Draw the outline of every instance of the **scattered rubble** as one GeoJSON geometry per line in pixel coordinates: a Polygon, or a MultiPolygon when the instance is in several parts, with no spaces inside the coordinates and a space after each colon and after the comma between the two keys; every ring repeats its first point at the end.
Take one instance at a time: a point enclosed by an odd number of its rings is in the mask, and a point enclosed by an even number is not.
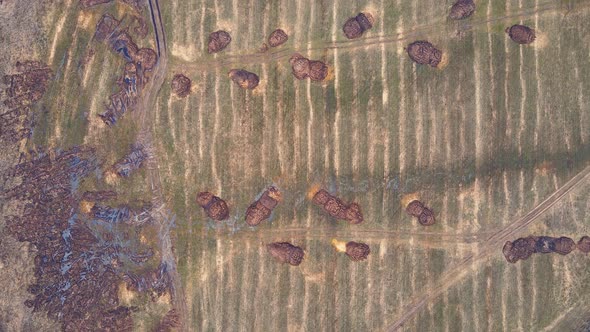
{"type": "Polygon", "coordinates": [[[180,98],[184,98],[190,94],[191,90],[191,80],[187,77],[182,74],[175,74],[171,82],[171,86],[172,92],[178,96],[180,98]]]}
{"type": "Polygon", "coordinates": [[[577,244],[577,246],[578,250],[586,254],[590,252],[590,237],[588,236],[584,236],[582,237],[581,237],[577,244]]]}
{"type": "Polygon", "coordinates": [[[259,83],[259,78],[256,74],[240,69],[233,69],[229,71],[228,75],[232,80],[235,83],[239,86],[244,89],[253,89],[257,87],[259,83]]]}
{"type": "Polygon", "coordinates": [[[517,262],[519,260],[525,260],[535,253],[552,253],[554,252],[562,255],[566,255],[573,251],[576,247],[575,243],[571,238],[565,237],[561,237],[557,238],[545,236],[530,236],[526,238],[519,238],[513,242],[509,241],[506,242],[502,250],[505,257],[508,262],[513,263],[517,262]]]}
{"type": "Polygon", "coordinates": [[[276,243],[271,243],[266,246],[269,252],[275,259],[281,263],[288,263],[293,266],[297,266],[300,265],[304,258],[304,252],[302,248],[295,246],[290,243],[286,242],[274,242],[276,243]]]}
{"type": "Polygon", "coordinates": [[[276,30],[272,32],[268,38],[268,42],[269,46],[274,47],[280,46],[281,45],[288,41],[288,36],[284,30],[280,29],[276,29],[276,30]]]}
{"type": "Polygon", "coordinates": [[[409,44],[406,50],[410,58],[415,62],[422,65],[428,64],[432,67],[437,67],[442,59],[442,52],[435,47],[428,41],[416,41],[410,44],[409,44]]]}
{"type": "Polygon", "coordinates": [[[459,0],[450,8],[449,18],[455,20],[460,20],[465,19],[469,17],[474,13],[476,7],[473,0],[459,0]]]}
{"type": "Polygon", "coordinates": [[[140,168],[148,156],[143,147],[137,145],[132,147],[132,149],[130,153],[111,167],[114,173],[121,177],[129,177],[132,171],[140,168]]]}
{"type": "Polygon", "coordinates": [[[369,13],[360,13],[355,17],[349,18],[343,26],[343,31],[345,35],[348,39],[352,39],[359,38],[366,31],[372,28],[374,23],[374,17],[369,13]]]}
{"type": "Polygon", "coordinates": [[[221,221],[227,219],[229,216],[229,209],[227,203],[222,199],[216,196],[209,192],[200,192],[197,196],[197,202],[205,211],[210,218],[217,221],[221,221]]]}
{"type": "Polygon", "coordinates": [[[359,205],[356,203],[345,204],[337,197],[332,195],[322,188],[313,197],[312,202],[317,205],[322,207],[331,217],[339,219],[346,220],[351,224],[358,224],[363,222],[363,216],[359,205]]]}
{"type": "Polygon", "coordinates": [[[216,53],[221,51],[225,49],[229,45],[231,41],[231,37],[229,33],[222,30],[212,32],[209,37],[208,48],[208,53],[216,53]]]}
{"type": "Polygon", "coordinates": [[[536,31],[526,26],[517,24],[505,29],[505,31],[513,41],[519,44],[529,44],[533,42],[536,37],[535,32],[536,31]]]}
{"type": "Polygon", "coordinates": [[[263,221],[269,218],[271,214],[273,209],[277,206],[282,197],[280,191],[276,187],[272,186],[266,190],[259,199],[250,205],[247,210],[245,219],[247,224],[251,226],[257,226],[263,221]]]}
{"type": "Polygon", "coordinates": [[[300,53],[295,53],[289,60],[292,67],[293,74],[296,78],[300,80],[304,79],[308,77],[314,81],[323,81],[327,77],[328,71],[328,66],[323,62],[314,60],[310,60],[304,57],[300,53]]]}

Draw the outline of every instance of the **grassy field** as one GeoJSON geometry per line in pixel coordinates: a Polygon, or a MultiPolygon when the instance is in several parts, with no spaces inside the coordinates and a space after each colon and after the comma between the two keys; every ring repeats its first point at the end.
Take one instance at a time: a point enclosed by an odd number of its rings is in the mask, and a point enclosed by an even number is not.
{"type": "MultiPolygon", "coordinates": [[[[466,273],[455,282],[443,285],[441,294],[419,307],[401,329],[411,331],[562,331],[579,329],[590,319],[588,257],[576,252],[567,256],[539,255],[513,265],[505,261],[499,248],[466,266],[459,263],[486,250],[491,236],[531,210],[589,164],[590,158],[590,54],[590,3],[586,1],[477,1],[477,12],[468,21],[452,22],[445,18],[452,1],[245,1],[161,1],[169,56],[167,78],[149,112],[167,207],[175,214],[174,247],[183,286],[190,330],[382,331],[396,325],[421,296],[441,287],[438,282],[447,275],[466,273]],[[362,206],[365,222],[354,227],[334,221],[308,202],[308,191],[318,185],[362,206]],[[254,229],[246,226],[243,216],[248,205],[272,183],[281,189],[284,198],[269,221],[254,229]],[[403,47],[418,39],[428,39],[448,55],[448,65],[442,70],[413,65],[403,47]],[[287,59],[296,51],[330,65],[330,77],[323,83],[295,80],[287,59]],[[264,243],[287,240],[306,249],[306,260],[298,267],[278,265],[265,251],[264,243]],[[224,223],[213,223],[194,202],[197,192],[212,191],[230,204],[231,218],[224,223]],[[375,26],[359,40],[347,41],[340,29],[345,19],[365,10],[375,16],[375,26]],[[331,238],[367,242],[373,251],[366,262],[354,263],[330,247],[331,238]],[[435,210],[438,223],[425,229],[404,213],[403,201],[417,196],[435,210]],[[519,46],[508,39],[503,29],[518,22],[537,29],[539,37],[532,46],[519,46]],[[255,91],[240,90],[226,75],[234,67],[256,72],[262,81],[255,91]],[[215,56],[206,53],[208,33],[222,28],[232,33],[232,44],[215,56]],[[184,100],[170,94],[170,79],[181,72],[193,81],[192,94],[184,100]],[[289,35],[289,42],[275,50],[258,51],[271,31],[282,27],[289,35]]],[[[48,63],[56,72],[42,103],[44,108],[31,144],[67,147],[85,142],[96,147],[107,165],[126,154],[139,129],[129,116],[112,128],[105,128],[97,118],[126,62],[91,40],[96,22],[105,11],[121,18],[131,8],[115,3],[83,11],[75,0],[36,4],[31,12],[44,36],[22,51],[48,63]],[[91,46],[97,51],[85,68],[79,65],[91,46]]],[[[511,239],[530,234],[579,237],[590,233],[589,178],[511,239]]],[[[116,186],[130,198],[146,198],[149,194],[143,174],[116,186]]],[[[146,330],[154,323],[142,312],[137,330],[146,330]]],[[[138,46],[155,47],[151,37],[137,41],[138,46]]]]}
{"type": "MultiPolygon", "coordinates": [[[[477,252],[493,232],[525,214],[589,163],[588,76],[587,3],[568,3],[480,2],[473,18],[463,23],[447,22],[445,15],[450,2],[265,2],[245,2],[204,1],[172,4],[163,8],[170,53],[169,76],[182,72],[193,80],[193,93],[185,100],[171,96],[168,84],[161,89],[154,115],[164,182],[170,203],[179,218],[175,247],[193,327],[198,330],[384,330],[397,321],[416,297],[436,285],[438,278],[452,270],[455,263],[477,252]],[[367,221],[354,227],[336,223],[308,203],[306,192],[317,183],[346,199],[360,202],[367,221]],[[269,222],[255,229],[244,226],[244,210],[270,184],[277,184],[286,196],[269,222]],[[333,72],[324,84],[294,80],[287,60],[294,51],[329,63],[333,72]],[[428,39],[447,53],[450,61],[444,70],[414,66],[402,48],[417,39],[428,39]],[[230,202],[232,218],[222,225],[208,221],[193,199],[200,190],[211,190],[230,202]],[[306,262],[298,268],[277,265],[267,254],[262,244],[275,241],[290,241],[307,249],[306,262]],[[404,214],[401,200],[414,193],[437,211],[438,224],[426,229],[404,214]],[[332,251],[329,242],[332,237],[368,242],[374,252],[366,263],[354,263],[332,251]],[[358,41],[348,42],[340,31],[343,21],[360,11],[370,11],[376,18],[376,26],[358,41]],[[528,24],[541,32],[538,44],[520,48],[506,37],[503,28],[518,23],[528,24]],[[226,77],[231,68],[242,68],[260,74],[261,86],[251,92],[242,91],[226,77]],[[228,49],[217,55],[206,54],[207,35],[218,28],[230,31],[233,40],[228,49]],[[257,52],[268,34],[279,26],[291,35],[288,44],[266,53],[257,52]]],[[[426,331],[445,330],[538,330],[559,328],[561,319],[585,302],[587,275],[583,255],[539,256],[513,266],[505,262],[499,246],[493,255],[470,266],[467,277],[449,287],[404,325],[404,330],[426,331]]],[[[589,189],[587,183],[517,236],[532,234],[579,236],[588,232],[585,194],[589,189]]],[[[575,317],[584,320],[584,310],[575,317]]]]}

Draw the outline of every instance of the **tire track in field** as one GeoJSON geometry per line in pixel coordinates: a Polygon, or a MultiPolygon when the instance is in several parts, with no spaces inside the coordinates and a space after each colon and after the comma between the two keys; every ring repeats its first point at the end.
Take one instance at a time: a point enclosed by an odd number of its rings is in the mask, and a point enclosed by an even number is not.
{"type": "Polygon", "coordinates": [[[441,294],[466,276],[474,264],[491,255],[494,251],[499,251],[504,241],[508,240],[510,236],[515,236],[533,222],[546,211],[558,202],[568,193],[590,179],[590,166],[588,166],[584,169],[524,216],[510,223],[489,237],[486,242],[482,245],[478,254],[470,254],[452,267],[448,269],[438,282],[435,287],[414,298],[410,305],[406,307],[400,317],[391,325],[386,329],[389,331],[397,331],[404,326],[406,322],[420,311],[425,306],[433,302],[441,294]]]}

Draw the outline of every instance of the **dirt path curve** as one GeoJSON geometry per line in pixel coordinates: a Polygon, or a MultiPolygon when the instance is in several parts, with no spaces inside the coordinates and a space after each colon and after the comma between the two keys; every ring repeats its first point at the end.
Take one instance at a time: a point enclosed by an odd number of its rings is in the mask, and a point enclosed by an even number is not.
{"type": "Polygon", "coordinates": [[[157,95],[165,81],[168,63],[168,57],[165,33],[158,0],[148,0],[149,8],[155,35],[158,57],[158,61],[151,75],[150,80],[143,90],[142,95],[134,115],[139,127],[138,143],[142,144],[150,153],[147,163],[147,176],[152,194],[152,203],[155,208],[152,213],[152,217],[159,227],[158,236],[162,263],[166,264],[167,272],[171,279],[171,295],[172,305],[179,317],[181,331],[189,331],[187,309],[181,279],[176,267],[176,260],[172,248],[172,243],[170,235],[170,230],[174,223],[174,216],[166,206],[161,183],[160,168],[153,143],[152,124],[157,95]]]}
{"type": "Polygon", "coordinates": [[[590,181],[590,166],[588,166],[525,215],[507,225],[489,237],[482,245],[478,253],[469,255],[447,270],[433,288],[425,290],[422,294],[416,297],[403,311],[401,315],[392,325],[387,328],[388,331],[399,331],[407,321],[420,311],[423,307],[437,299],[439,295],[465,277],[475,265],[475,264],[494,253],[500,253],[503,245],[506,241],[516,236],[556,203],[568,193],[586,181],[590,181]]]}

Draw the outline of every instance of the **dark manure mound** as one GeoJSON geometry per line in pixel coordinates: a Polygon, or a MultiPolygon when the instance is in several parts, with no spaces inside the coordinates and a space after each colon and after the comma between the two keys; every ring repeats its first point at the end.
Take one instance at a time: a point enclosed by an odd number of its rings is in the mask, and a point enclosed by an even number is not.
{"type": "Polygon", "coordinates": [[[536,36],[534,30],[526,26],[517,24],[510,27],[505,30],[505,31],[513,41],[519,44],[530,44],[535,40],[536,36]]]}
{"type": "Polygon", "coordinates": [[[278,261],[282,263],[288,263],[293,266],[300,265],[304,258],[304,252],[302,248],[293,245],[287,242],[275,242],[267,245],[267,249],[272,256],[278,261]]]}
{"type": "Polygon", "coordinates": [[[171,82],[171,88],[174,94],[176,94],[178,97],[183,98],[189,95],[191,90],[191,80],[187,77],[182,74],[176,74],[173,78],[171,82]]]}
{"type": "Polygon", "coordinates": [[[279,46],[283,44],[288,41],[288,36],[284,30],[280,29],[276,29],[278,30],[273,31],[268,38],[268,43],[271,47],[275,47],[279,46]]]}
{"type": "Polygon", "coordinates": [[[364,243],[360,243],[352,241],[351,241],[346,244],[346,254],[351,260],[356,261],[361,261],[366,259],[370,253],[370,249],[368,245],[364,243]]]}
{"type": "Polygon", "coordinates": [[[216,53],[221,51],[225,49],[229,45],[231,41],[231,37],[229,33],[222,30],[212,32],[209,37],[208,48],[208,53],[216,53]]]}
{"type": "Polygon", "coordinates": [[[459,0],[450,8],[449,18],[455,20],[461,20],[470,17],[474,13],[475,9],[475,3],[471,0],[459,0]]]}
{"type": "Polygon", "coordinates": [[[253,89],[257,87],[259,83],[259,78],[256,74],[240,69],[232,69],[228,74],[232,81],[242,88],[245,89],[253,89]]]}
{"type": "Polygon", "coordinates": [[[428,41],[417,41],[410,44],[407,48],[407,52],[409,56],[412,60],[418,64],[425,65],[429,65],[436,68],[442,59],[442,52],[435,47],[428,41]]]}

